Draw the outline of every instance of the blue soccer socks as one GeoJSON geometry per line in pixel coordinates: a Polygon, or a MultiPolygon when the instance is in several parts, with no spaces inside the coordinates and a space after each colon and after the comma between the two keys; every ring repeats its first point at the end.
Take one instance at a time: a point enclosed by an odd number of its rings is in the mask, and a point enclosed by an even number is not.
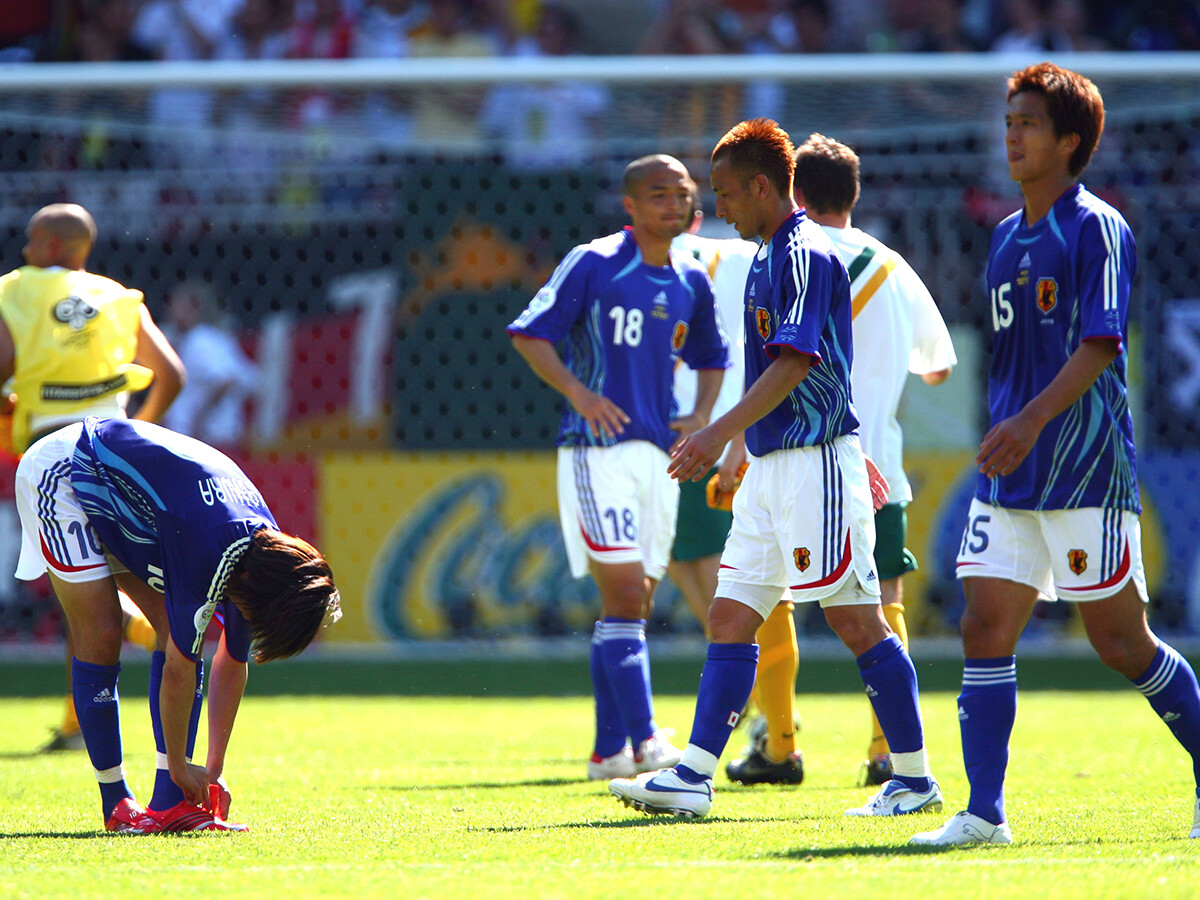
{"type": "Polygon", "coordinates": [[[1157,653],[1147,670],[1132,682],[1167,725],[1178,741],[1192,757],[1198,796],[1200,793],[1200,691],[1195,674],[1189,663],[1170,646],[1160,642],[1157,653]]]}
{"type": "Polygon", "coordinates": [[[1006,822],[1003,797],[1003,787],[1009,755],[1009,743],[1015,720],[1017,704],[1016,656],[965,659],[962,690],[958,700],[964,763],[971,789],[968,811],[994,825],[1006,822]]]}
{"type": "Polygon", "coordinates": [[[124,798],[133,796],[125,781],[119,714],[119,697],[117,687],[120,666],[103,666],[71,659],[72,693],[80,728],[100,789],[104,817],[106,822],[116,805],[124,798]]]}
{"type": "Polygon", "coordinates": [[[602,759],[618,754],[626,744],[627,735],[621,712],[609,681],[603,653],[603,621],[596,621],[593,633],[590,657],[590,670],[594,696],[595,721],[596,725],[594,751],[595,757],[602,759]]]}
{"type": "Polygon", "coordinates": [[[637,747],[657,730],[653,715],[648,647],[645,636],[645,620],[635,620],[616,617],[604,617],[601,652],[610,687],[623,724],[623,733],[629,737],[633,747],[637,747]]]}
{"type": "Polygon", "coordinates": [[[680,768],[682,778],[689,775],[712,777],[719,758],[748,700],[754,683],[759,649],[757,644],[710,643],[700,681],[691,735],[680,768]]]}
{"type": "Polygon", "coordinates": [[[916,670],[900,639],[891,634],[856,659],[865,690],[891,749],[894,777],[916,792],[930,791],[930,774],[924,747],[922,721],[919,706],[916,670]]]}

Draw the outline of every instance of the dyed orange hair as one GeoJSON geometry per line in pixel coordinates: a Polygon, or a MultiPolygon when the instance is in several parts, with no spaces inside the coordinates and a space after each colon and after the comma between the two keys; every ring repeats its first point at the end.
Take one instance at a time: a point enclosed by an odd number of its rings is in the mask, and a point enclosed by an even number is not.
{"type": "Polygon", "coordinates": [[[758,118],[742,122],[732,128],[719,140],[712,153],[710,162],[714,163],[720,158],[726,158],[739,178],[747,182],[758,174],[765,175],[774,188],[783,196],[791,197],[793,176],[795,169],[794,148],[789,136],[773,119],[758,118]]]}

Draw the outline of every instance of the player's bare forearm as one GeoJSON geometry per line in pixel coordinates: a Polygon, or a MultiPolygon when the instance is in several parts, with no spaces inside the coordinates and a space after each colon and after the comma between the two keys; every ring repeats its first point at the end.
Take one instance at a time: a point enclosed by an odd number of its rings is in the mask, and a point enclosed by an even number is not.
{"type": "Polygon", "coordinates": [[[708,423],[711,417],[711,413],[721,389],[725,375],[725,369],[702,369],[697,371],[697,393],[694,410],[695,414],[703,419],[704,424],[708,423]]]}
{"type": "Polygon", "coordinates": [[[672,450],[686,437],[709,424],[712,408],[716,401],[724,374],[724,370],[697,370],[697,396],[693,412],[672,420],[670,427],[679,435],[672,450]]]}
{"type": "Polygon", "coordinates": [[[547,341],[516,334],[512,336],[512,344],[539,378],[550,387],[559,392],[588,423],[593,433],[610,437],[623,433],[625,425],[630,422],[629,416],[610,400],[589,390],[567,367],[552,344],[547,341]]]}
{"type": "Polygon", "coordinates": [[[154,322],[147,309],[141,306],[137,350],[135,361],[151,370],[155,374],[143,403],[135,418],[153,422],[159,421],[180,391],[186,380],[186,373],[182,362],[165,336],[154,322]]]}
{"type": "Polygon", "coordinates": [[[983,439],[975,461],[981,473],[988,477],[1011,474],[1031,451],[1046,424],[1069,408],[1086,393],[1118,354],[1118,345],[1116,340],[1086,340],[1075,350],[1053,380],[1017,413],[992,427],[983,439]]]}
{"type": "Polygon", "coordinates": [[[160,715],[169,772],[172,779],[181,789],[189,803],[201,805],[207,800],[207,776],[203,768],[189,764],[187,760],[187,737],[192,706],[196,690],[196,663],[186,658],[172,642],[168,642],[160,692],[160,715]]]}
{"type": "Polygon", "coordinates": [[[215,781],[223,774],[227,749],[240,703],[249,676],[247,663],[236,660],[228,653],[223,635],[213,660],[208,689],[208,714],[209,732],[207,764],[210,779],[215,781]]]}
{"type": "Polygon", "coordinates": [[[668,473],[679,481],[696,480],[714,464],[729,441],[777,407],[807,376],[812,358],[785,347],[757,380],[751,385],[738,403],[715,421],[686,438],[674,450],[668,473]]]}

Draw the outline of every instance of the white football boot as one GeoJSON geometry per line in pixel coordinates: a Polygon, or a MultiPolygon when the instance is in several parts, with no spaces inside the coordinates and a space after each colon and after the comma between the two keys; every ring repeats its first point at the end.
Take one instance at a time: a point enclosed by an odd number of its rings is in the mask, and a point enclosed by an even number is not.
{"type": "Polygon", "coordinates": [[[1011,844],[1012,838],[1011,831],[1007,823],[995,825],[964,810],[953,817],[941,829],[915,834],[908,843],[915,845],[934,846],[968,846],[980,844],[1011,844]]]}
{"type": "Polygon", "coordinates": [[[916,792],[899,780],[893,779],[885,785],[863,806],[846,810],[845,815],[852,816],[889,816],[904,815],[922,812],[936,812],[942,810],[943,798],[937,781],[930,777],[930,789],[925,792],[916,792]]]}
{"type": "Polygon", "coordinates": [[[609,791],[625,805],[649,814],[665,814],[683,818],[693,818],[705,816],[712,808],[713,792],[713,782],[711,777],[696,785],[683,780],[672,768],[643,773],[632,779],[617,778],[609,782],[609,791]]]}
{"type": "Polygon", "coordinates": [[[637,773],[633,755],[631,748],[626,744],[619,752],[607,757],[600,757],[594,753],[587,762],[587,776],[589,780],[605,780],[614,778],[631,777],[637,773]]]}

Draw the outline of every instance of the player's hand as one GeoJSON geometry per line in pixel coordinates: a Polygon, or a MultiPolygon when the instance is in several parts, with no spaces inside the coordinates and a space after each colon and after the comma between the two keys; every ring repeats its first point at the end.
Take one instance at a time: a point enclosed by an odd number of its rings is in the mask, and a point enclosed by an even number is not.
{"type": "Polygon", "coordinates": [[[741,479],[744,474],[747,463],[745,445],[737,440],[729,443],[728,449],[717,471],[717,487],[720,492],[727,493],[734,491],[740,484],[741,479]]]}
{"type": "Polygon", "coordinates": [[[209,801],[208,787],[209,783],[208,769],[188,762],[181,771],[171,771],[171,777],[174,782],[182,791],[187,802],[196,806],[206,807],[209,801]]]}
{"type": "Polygon", "coordinates": [[[231,794],[222,776],[211,782],[208,787],[208,801],[204,806],[223,820],[227,820],[231,804],[231,794]]]}
{"type": "Polygon", "coordinates": [[[989,430],[981,443],[979,452],[975,459],[981,473],[990,478],[1009,475],[1023,462],[1035,444],[1042,428],[1033,418],[1021,412],[1002,421],[989,430]]]}
{"type": "Polygon", "coordinates": [[[887,481],[871,458],[864,455],[868,473],[868,477],[874,509],[877,511],[886,505],[890,487],[887,481]]]}
{"type": "Polygon", "coordinates": [[[685,437],[672,448],[671,455],[672,459],[668,466],[668,474],[678,481],[697,481],[715,464],[724,449],[727,439],[711,426],[707,426],[685,437]]]}
{"type": "Polygon", "coordinates": [[[693,411],[691,414],[674,419],[669,424],[670,429],[678,433],[678,438],[672,447],[671,451],[677,448],[684,438],[709,424],[708,418],[693,411]]]}
{"type": "Polygon", "coordinates": [[[584,388],[579,394],[568,398],[572,406],[587,423],[593,434],[597,436],[615,437],[624,433],[624,426],[630,423],[631,419],[621,408],[607,398],[584,388]]]}

